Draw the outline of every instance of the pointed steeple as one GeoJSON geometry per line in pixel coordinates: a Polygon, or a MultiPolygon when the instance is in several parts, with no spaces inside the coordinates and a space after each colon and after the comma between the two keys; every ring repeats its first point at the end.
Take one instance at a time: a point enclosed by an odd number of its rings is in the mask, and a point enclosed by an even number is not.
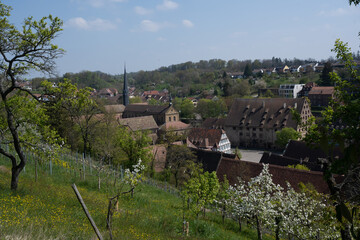
{"type": "Polygon", "coordinates": [[[129,103],[128,87],[127,79],[126,70],[126,64],[124,64],[124,78],[123,93],[123,105],[127,106],[129,103]]]}

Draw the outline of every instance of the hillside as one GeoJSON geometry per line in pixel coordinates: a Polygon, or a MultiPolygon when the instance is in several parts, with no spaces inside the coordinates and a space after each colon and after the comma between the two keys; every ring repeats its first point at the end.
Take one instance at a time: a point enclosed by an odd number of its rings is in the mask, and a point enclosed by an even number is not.
{"type": "MultiPolygon", "coordinates": [[[[8,162],[0,158],[0,239],[97,239],[71,187],[71,183],[76,183],[85,203],[104,238],[109,240],[109,235],[106,229],[106,221],[108,202],[108,198],[115,195],[114,181],[111,177],[104,180],[101,190],[97,189],[97,176],[86,175],[86,180],[81,180],[75,171],[54,165],[52,169],[52,175],[49,174],[48,163],[40,166],[38,179],[35,183],[33,166],[28,165],[25,172],[20,177],[19,189],[13,193],[9,188],[10,174],[8,162]]],[[[113,217],[113,239],[230,239],[256,239],[256,232],[250,229],[244,228],[239,234],[236,222],[228,219],[222,226],[220,214],[210,213],[205,217],[196,218],[187,214],[185,216],[190,223],[189,237],[182,237],[182,203],[177,194],[166,192],[158,187],[143,183],[136,189],[134,198],[124,194],[120,199],[118,208],[113,217]]],[[[118,181],[115,185],[119,188],[118,181]]]]}
{"type": "MultiPolygon", "coordinates": [[[[229,89],[235,89],[229,94],[249,94],[257,91],[258,88],[277,87],[283,83],[303,83],[319,80],[319,73],[312,72],[294,73],[269,74],[275,67],[293,66],[293,67],[317,62],[313,59],[303,60],[298,59],[288,60],[289,59],[271,58],[273,59],[253,60],[231,60],[227,61],[219,59],[203,60],[196,62],[188,62],[176,64],[150,71],[140,71],[127,74],[130,85],[135,86],[137,90],[161,90],[165,89],[169,90],[172,95],[180,97],[197,95],[204,91],[215,90],[220,94],[227,95],[225,88],[226,84],[231,85],[229,89]],[[244,87],[250,90],[245,93],[239,93],[239,89],[244,87]],[[245,79],[238,77],[246,73],[245,79]]],[[[67,78],[80,87],[88,86],[98,90],[102,88],[116,88],[120,91],[122,90],[123,74],[117,75],[112,75],[100,72],[83,71],[79,73],[67,73],[59,78],[51,79],[51,81],[57,82],[63,78],[67,78]]],[[[33,89],[39,86],[38,79],[34,79],[33,89]]]]}

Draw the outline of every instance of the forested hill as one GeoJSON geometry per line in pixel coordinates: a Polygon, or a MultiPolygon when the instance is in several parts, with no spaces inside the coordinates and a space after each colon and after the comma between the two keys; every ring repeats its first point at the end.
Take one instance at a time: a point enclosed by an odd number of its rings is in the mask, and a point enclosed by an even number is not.
{"type": "MultiPolygon", "coordinates": [[[[295,58],[291,60],[272,57],[272,59],[254,60],[245,60],[241,61],[235,59],[227,61],[219,59],[203,60],[194,63],[189,61],[184,63],[176,64],[150,71],[140,71],[127,74],[130,85],[135,86],[137,90],[159,90],[168,89],[173,95],[184,96],[193,95],[202,91],[212,89],[217,85],[221,90],[221,84],[224,84],[224,79],[229,79],[228,73],[242,74],[246,74],[257,79],[261,79],[263,75],[259,74],[259,69],[270,69],[276,67],[282,67],[286,65],[289,67],[303,65],[316,62],[314,59],[301,60],[295,58]]],[[[99,71],[94,72],[88,71],[83,71],[79,73],[67,73],[60,78],[50,79],[55,82],[63,78],[67,78],[80,87],[88,86],[98,90],[104,88],[115,88],[121,91],[123,82],[123,74],[115,75],[106,74],[99,71]]],[[[38,83],[40,79],[33,79],[33,88],[38,83]]],[[[303,82],[312,81],[315,79],[303,79],[303,82]]],[[[269,82],[266,87],[274,87],[269,82]]],[[[334,59],[327,59],[326,61],[334,62],[334,59]]],[[[297,75],[297,78],[305,77],[297,75]]]]}

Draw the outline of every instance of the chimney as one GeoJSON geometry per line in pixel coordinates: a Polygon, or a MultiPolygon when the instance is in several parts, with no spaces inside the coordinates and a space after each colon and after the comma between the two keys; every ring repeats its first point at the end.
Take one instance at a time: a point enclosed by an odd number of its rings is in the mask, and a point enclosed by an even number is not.
{"type": "Polygon", "coordinates": [[[286,107],[286,103],[284,103],[283,106],[284,110],[286,107]]]}

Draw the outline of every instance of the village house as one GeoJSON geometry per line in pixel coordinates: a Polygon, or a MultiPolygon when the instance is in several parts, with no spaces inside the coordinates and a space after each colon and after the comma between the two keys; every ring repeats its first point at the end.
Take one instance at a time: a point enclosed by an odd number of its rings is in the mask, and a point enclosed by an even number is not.
{"type": "Polygon", "coordinates": [[[297,97],[301,98],[302,97],[307,97],[309,93],[313,87],[317,86],[318,85],[314,82],[309,82],[305,84],[302,89],[298,94],[297,97]]]}
{"type": "Polygon", "coordinates": [[[107,98],[114,97],[118,95],[118,90],[114,88],[104,88],[100,90],[97,94],[99,98],[107,98]]]}
{"type": "Polygon", "coordinates": [[[303,89],[304,84],[281,84],[279,88],[279,96],[283,98],[296,98],[298,97],[298,93],[303,89]]]}
{"type": "Polygon", "coordinates": [[[276,148],[275,144],[276,138],[276,132],[286,127],[295,129],[297,131],[303,134],[305,133],[298,122],[294,118],[291,109],[295,109],[299,114],[302,121],[308,120],[312,115],[309,105],[306,99],[302,98],[293,99],[277,98],[273,98],[271,99],[236,99],[233,103],[225,122],[225,130],[232,146],[236,147],[238,146],[268,148],[276,148]]]}
{"type": "Polygon", "coordinates": [[[196,128],[192,128],[189,133],[188,136],[188,140],[195,146],[200,149],[205,149],[213,151],[217,151],[227,153],[231,153],[231,145],[229,140],[224,130],[220,129],[214,129],[196,128]]]}
{"type": "Polygon", "coordinates": [[[314,87],[309,91],[308,96],[312,106],[320,106],[324,107],[328,106],[329,102],[334,96],[335,91],[334,87],[328,86],[326,87],[321,86],[317,87],[314,87]]]}

